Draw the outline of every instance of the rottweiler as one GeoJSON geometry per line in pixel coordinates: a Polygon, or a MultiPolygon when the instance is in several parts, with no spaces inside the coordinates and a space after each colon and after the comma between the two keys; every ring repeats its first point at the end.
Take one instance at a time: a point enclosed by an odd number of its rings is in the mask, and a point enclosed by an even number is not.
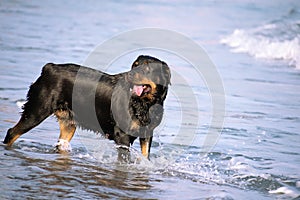
{"type": "Polygon", "coordinates": [[[10,147],[20,136],[38,125],[48,117],[54,114],[57,118],[60,129],[59,139],[56,148],[60,151],[65,151],[77,127],[100,133],[110,140],[114,140],[117,145],[129,148],[138,137],[140,141],[142,155],[149,159],[150,151],[154,129],[161,123],[164,111],[163,106],[166,98],[171,77],[170,69],[166,63],[154,57],[144,55],[140,55],[133,63],[130,71],[112,75],[93,69],[75,64],[58,64],[48,63],[42,69],[41,74],[35,82],[30,86],[20,119],[16,125],[8,130],[3,143],[10,147]]]}

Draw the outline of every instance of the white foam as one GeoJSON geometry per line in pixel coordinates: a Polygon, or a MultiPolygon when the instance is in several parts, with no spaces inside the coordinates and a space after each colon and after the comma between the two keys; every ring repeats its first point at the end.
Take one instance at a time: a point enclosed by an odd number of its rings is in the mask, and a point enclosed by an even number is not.
{"type": "Polygon", "coordinates": [[[232,52],[239,53],[247,53],[257,58],[274,59],[288,60],[289,65],[293,65],[300,69],[300,42],[299,35],[289,40],[287,39],[283,40],[279,40],[275,38],[272,38],[258,34],[259,30],[272,28],[271,24],[268,26],[266,25],[258,29],[252,30],[235,29],[232,34],[221,39],[220,42],[229,46],[232,47],[232,52]]]}
{"type": "Polygon", "coordinates": [[[281,187],[275,190],[269,191],[270,194],[282,194],[292,198],[296,198],[300,196],[300,194],[293,190],[287,187],[281,187]]]}
{"type": "Polygon", "coordinates": [[[21,110],[22,108],[26,102],[27,101],[24,101],[20,100],[16,102],[17,105],[21,110]]]}
{"type": "Polygon", "coordinates": [[[62,139],[59,139],[57,143],[55,143],[55,147],[60,151],[67,152],[71,152],[72,150],[70,143],[66,140],[62,139]]]}

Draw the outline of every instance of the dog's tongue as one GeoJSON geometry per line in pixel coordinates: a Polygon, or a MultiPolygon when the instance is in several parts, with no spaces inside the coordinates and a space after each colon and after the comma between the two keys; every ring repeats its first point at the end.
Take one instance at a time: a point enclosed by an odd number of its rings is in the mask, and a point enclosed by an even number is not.
{"type": "Polygon", "coordinates": [[[138,95],[136,96],[141,96],[142,93],[144,88],[143,88],[142,84],[141,86],[135,85],[134,84],[132,91],[132,93],[138,95]]]}

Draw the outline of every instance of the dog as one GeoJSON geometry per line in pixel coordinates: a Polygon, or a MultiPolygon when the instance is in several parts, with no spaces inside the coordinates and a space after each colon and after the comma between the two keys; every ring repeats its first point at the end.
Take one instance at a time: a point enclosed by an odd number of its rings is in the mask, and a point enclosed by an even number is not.
{"type": "Polygon", "coordinates": [[[103,134],[107,138],[114,141],[118,146],[129,148],[138,137],[140,141],[141,151],[142,155],[149,159],[150,151],[154,129],[161,123],[164,111],[163,106],[166,98],[171,77],[170,69],[165,62],[153,57],[145,55],[140,55],[133,63],[130,71],[112,75],[93,69],[75,64],[58,64],[48,63],[42,69],[41,74],[35,82],[30,86],[20,119],[16,125],[8,130],[3,143],[10,147],[20,136],[38,125],[48,117],[54,114],[57,118],[60,129],[59,139],[56,147],[60,151],[65,151],[74,134],[77,127],[103,134]]]}

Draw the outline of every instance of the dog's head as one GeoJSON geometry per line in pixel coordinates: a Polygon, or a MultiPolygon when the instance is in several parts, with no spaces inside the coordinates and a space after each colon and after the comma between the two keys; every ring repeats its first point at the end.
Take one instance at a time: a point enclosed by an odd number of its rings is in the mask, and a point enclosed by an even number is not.
{"type": "Polygon", "coordinates": [[[146,56],[142,55],[135,60],[132,65],[132,70],[128,74],[127,80],[130,84],[132,95],[138,98],[147,99],[151,101],[155,100],[163,102],[165,100],[167,93],[169,83],[170,85],[170,80],[171,76],[169,67],[166,63],[156,58],[150,56],[146,56]]]}
{"type": "Polygon", "coordinates": [[[158,126],[162,120],[163,112],[163,103],[166,97],[171,77],[170,69],[166,63],[156,58],[142,55],[135,60],[132,65],[132,69],[128,75],[128,79],[130,83],[133,102],[130,109],[131,117],[132,121],[131,126],[131,131],[137,131],[140,139],[141,150],[143,155],[148,158],[150,150],[154,128],[158,126]]]}
{"type": "Polygon", "coordinates": [[[160,124],[163,116],[163,103],[166,97],[171,77],[170,69],[166,63],[150,56],[140,56],[133,62],[131,71],[124,73],[124,79],[120,79],[112,95],[112,112],[117,125],[123,133],[123,137],[118,137],[121,139],[116,143],[124,144],[122,138],[134,137],[135,138],[139,137],[142,153],[147,158],[149,155],[154,128],[160,124]]]}

